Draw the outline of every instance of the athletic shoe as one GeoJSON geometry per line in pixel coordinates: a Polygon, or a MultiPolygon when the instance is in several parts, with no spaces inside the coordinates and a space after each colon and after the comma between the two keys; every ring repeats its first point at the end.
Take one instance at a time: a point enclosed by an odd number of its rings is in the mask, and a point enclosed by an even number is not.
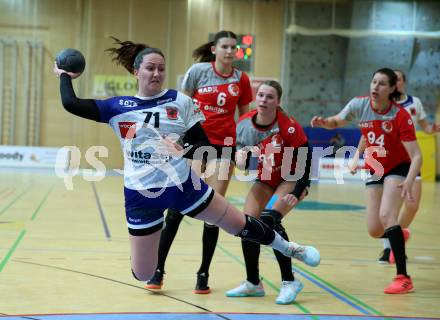
{"type": "Polygon", "coordinates": [[[250,282],[246,280],[246,281],[242,282],[239,286],[226,292],[225,296],[230,297],[261,297],[265,296],[265,293],[263,285],[261,281],[260,281],[258,285],[255,285],[250,282]]]}
{"type": "Polygon", "coordinates": [[[393,282],[384,289],[384,293],[389,294],[403,294],[413,292],[415,291],[411,278],[409,276],[401,275],[397,275],[393,280],[393,282]]]}
{"type": "MultiPolygon", "coordinates": [[[[411,234],[409,229],[405,228],[406,229],[402,229],[402,230],[404,237],[405,243],[407,242],[410,237],[411,234]]],[[[392,264],[396,263],[395,262],[395,258],[393,252],[391,251],[389,259],[389,263],[392,264]]],[[[407,257],[406,258],[407,260],[407,257]]]]}
{"type": "Polygon", "coordinates": [[[193,293],[198,294],[209,294],[211,291],[210,287],[208,285],[208,280],[209,274],[203,273],[199,273],[201,274],[197,274],[197,280],[195,288],[193,291],[193,293]]]}
{"type": "Polygon", "coordinates": [[[275,299],[276,304],[286,305],[291,303],[295,301],[296,298],[299,293],[303,288],[304,285],[298,280],[297,279],[293,281],[282,281],[282,285],[280,289],[280,292],[276,300],[275,299]]]}
{"type": "Polygon", "coordinates": [[[285,255],[289,257],[292,257],[296,259],[301,261],[307,265],[314,267],[319,265],[320,263],[320,255],[319,251],[315,248],[311,246],[306,246],[300,245],[295,248],[294,247],[293,243],[289,242],[289,246],[287,250],[284,254],[285,255]]]}
{"type": "Polygon", "coordinates": [[[160,290],[162,288],[163,282],[163,278],[164,272],[163,272],[159,269],[157,269],[154,274],[153,277],[149,280],[147,282],[145,286],[146,289],[160,290]]]}
{"type": "Polygon", "coordinates": [[[390,255],[391,249],[389,248],[385,248],[382,252],[380,258],[379,256],[378,263],[381,264],[386,264],[390,263],[390,255]]]}

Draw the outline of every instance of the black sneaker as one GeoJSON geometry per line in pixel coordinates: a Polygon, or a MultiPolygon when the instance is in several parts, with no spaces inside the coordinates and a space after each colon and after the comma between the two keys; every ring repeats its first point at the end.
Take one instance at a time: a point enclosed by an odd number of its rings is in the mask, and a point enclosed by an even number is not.
{"type": "Polygon", "coordinates": [[[163,282],[163,278],[164,272],[160,271],[162,270],[157,269],[154,274],[152,278],[149,280],[147,282],[145,286],[146,289],[153,289],[158,290],[162,288],[163,282]]]}
{"type": "Polygon", "coordinates": [[[192,291],[196,294],[209,294],[211,291],[209,286],[208,285],[208,280],[209,274],[203,273],[199,273],[201,274],[197,274],[197,282],[194,290],[192,291]]]}
{"type": "Polygon", "coordinates": [[[390,255],[391,249],[387,248],[385,248],[382,252],[380,258],[379,256],[378,263],[381,264],[389,264],[390,262],[390,255]]]}

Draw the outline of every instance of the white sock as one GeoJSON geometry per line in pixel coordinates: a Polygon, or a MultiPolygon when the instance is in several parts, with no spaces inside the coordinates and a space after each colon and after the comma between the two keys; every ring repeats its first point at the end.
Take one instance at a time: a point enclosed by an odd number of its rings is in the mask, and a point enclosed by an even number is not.
{"type": "Polygon", "coordinates": [[[281,235],[276,232],[275,233],[275,237],[273,241],[269,246],[276,250],[280,251],[282,253],[286,252],[288,248],[289,244],[289,242],[284,239],[281,235]]]}
{"type": "Polygon", "coordinates": [[[383,245],[384,249],[391,249],[391,246],[388,238],[383,238],[382,241],[383,241],[383,245]]]}

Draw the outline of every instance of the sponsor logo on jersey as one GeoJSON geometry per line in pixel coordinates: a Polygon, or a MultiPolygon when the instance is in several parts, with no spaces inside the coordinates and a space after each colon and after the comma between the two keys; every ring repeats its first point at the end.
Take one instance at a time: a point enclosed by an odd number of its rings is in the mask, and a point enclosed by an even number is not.
{"type": "Polygon", "coordinates": [[[173,98],[166,98],[168,99],[157,100],[156,103],[158,105],[170,102],[174,101],[173,100],[173,98]]]}
{"type": "Polygon", "coordinates": [[[162,153],[155,152],[135,151],[126,150],[126,153],[128,157],[132,161],[136,163],[157,164],[163,164],[171,160],[171,159],[170,155],[162,153]]]}
{"type": "Polygon", "coordinates": [[[390,133],[393,129],[393,125],[391,121],[383,121],[381,125],[383,131],[387,133],[390,133]]]}
{"type": "Polygon", "coordinates": [[[278,134],[276,134],[272,136],[271,141],[272,146],[277,147],[281,147],[282,141],[282,139],[280,135],[278,134]]]}
{"type": "Polygon", "coordinates": [[[218,90],[217,86],[207,86],[209,87],[204,87],[200,88],[197,90],[199,94],[203,95],[204,94],[217,93],[218,91],[218,90]]]}
{"type": "Polygon", "coordinates": [[[136,122],[119,122],[118,124],[120,132],[121,137],[124,138],[129,139],[136,138],[136,122]]]}
{"type": "Polygon", "coordinates": [[[361,122],[363,123],[359,123],[359,127],[364,128],[373,128],[374,126],[372,122],[361,122]]]}
{"type": "Polygon", "coordinates": [[[413,123],[412,119],[408,119],[408,123],[410,126],[414,124],[413,123]]]}
{"type": "Polygon", "coordinates": [[[291,134],[293,134],[295,132],[295,128],[293,127],[289,127],[288,129],[288,133],[291,134]]]}
{"type": "Polygon", "coordinates": [[[413,116],[416,116],[416,110],[417,109],[413,108],[408,109],[410,110],[410,114],[413,116]]]}
{"type": "Polygon", "coordinates": [[[178,109],[174,107],[166,107],[166,111],[168,119],[171,120],[176,120],[178,117],[178,109]]]}
{"type": "Polygon", "coordinates": [[[228,92],[233,96],[238,96],[239,94],[239,86],[237,84],[233,83],[228,85],[228,92]]]}
{"type": "Polygon", "coordinates": [[[138,105],[138,103],[134,101],[130,100],[128,100],[120,99],[119,101],[119,105],[123,106],[124,107],[137,107],[138,105]]]}
{"type": "Polygon", "coordinates": [[[214,112],[220,114],[226,113],[225,109],[219,107],[215,107],[210,105],[205,105],[204,108],[205,112],[206,111],[214,112]]]}

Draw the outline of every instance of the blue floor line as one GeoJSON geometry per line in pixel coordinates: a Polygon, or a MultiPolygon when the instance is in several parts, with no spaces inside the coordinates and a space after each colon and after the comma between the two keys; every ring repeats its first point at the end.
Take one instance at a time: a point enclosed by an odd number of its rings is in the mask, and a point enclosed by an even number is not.
{"type": "MultiPolygon", "coordinates": [[[[342,315],[312,315],[280,314],[252,314],[230,313],[221,313],[217,314],[211,313],[157,313],[128,313],[126,314],[81,314],[49,315],[32,315],[10,316],[0,317],[1,320],[22,320],[26,319],[39,320],[153,320],[157,319],[164,320],[173,320],[177,319],[182,320],[216,320],[220,319],[237,320],[308,320],[315,316],[319,316],[319,320],[347,320],[351,319],[360,320],[382,320],[390,317],[366,316],[342,315]]],[[[417,320],[436,319],[440,319],[440,318],[425,318],[393,317],[393,319],[417,320]]]]}

